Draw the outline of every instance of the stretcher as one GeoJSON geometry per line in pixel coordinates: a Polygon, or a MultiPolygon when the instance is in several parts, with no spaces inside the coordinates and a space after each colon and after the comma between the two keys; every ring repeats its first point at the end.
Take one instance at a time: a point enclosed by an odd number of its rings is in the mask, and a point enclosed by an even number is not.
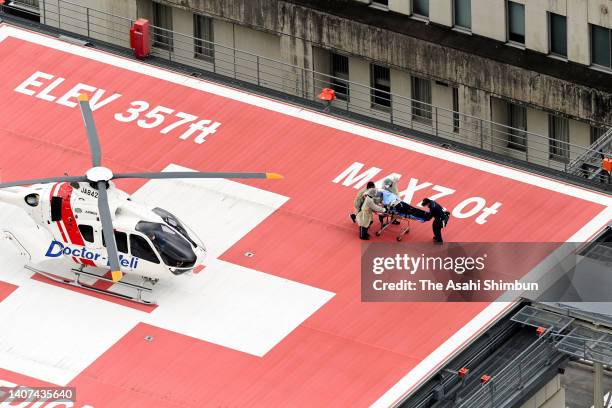
{"type": "Polygon", "coordinates": [[[410,221],[413,220],[423,223],[429,221],[427,217],[427,213],[415,207],[410,207],[410,212],[399,212],[392,208],[383,213],[378,213],[381,224],[381,228],[375,232],[376,236],[381,236],[384,231],[396,221],[398,222],[394,225],[402,225],[401,221],[406,221],[406,226],[401,227],[399,235],[395,236],[397,241],[401,241],[404,235],[410,232],[410,221]]]}

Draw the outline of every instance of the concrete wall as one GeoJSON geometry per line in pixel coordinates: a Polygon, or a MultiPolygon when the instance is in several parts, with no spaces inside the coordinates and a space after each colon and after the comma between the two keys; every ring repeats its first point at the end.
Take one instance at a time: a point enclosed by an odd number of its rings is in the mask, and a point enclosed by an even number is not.
{"type": "Polygon", "coordinates": [[[505,4],[505,0],[471,0],[472,22],[472,33],[495,39],[499,41],[506,41],[506,25],[505,4]],[[490,11],[494,10],[498,11],[494,13],[490,11]]]}
{"type": "Polygon", "coordinates": [[[561,386],[559,374],[543,387],[531,398],[523,404],[520,408],[566,408],[565,393],[565,389],[561,386]]]}
{"type": "Polygon", "coordinates": [[[452,0],[430,0],[429,16],[431,21],[442,25],[449,26],[449,27],[453,25],[452,14],[452,0]]]}
{"type": "MultiPolygon", "coordinates": [[[[314,97],[328,81],[323,76],[313,78],[312,70],[329,73],[329,50],[349,54],[349,81],[357,83],[351,86],[350,110],[394,122],[406,126],[412,126],[410,110],[410,76],[414,75],[432,80],[432,104],[452,110],[452,86],[458,87],[460,111],[474,118],[460,117],[460,135],[463,141],[485,147],[491,145],[496,130],[481,124],[481,120],[505,121],[501,107],[492,98],[512,100],[529,107],[529,130],[548,135],[546,110],[559,112],[573,119],[570,134],[572,143],[589,145],[589,128],[585,121],[612,123],[612,95],[555,78],[399,34],[279,0],[239,0],[217,1],[193,0],[158,0],[173,7],[173,27],[176,32],[173,59],[237,78],[310,98],[314,97]],[[369,89],[371,61],[391,68],[391,91],[395,96],[393,110],[372,109],[369,89]],[[214,18],[215,62],[193,58],[193,10],[214,18]],[[436,80],[448,83],[449,87],[435,85],[436,80]],[[234,47],[247,52],[234,51],[234,47]]],[[[606,15],[602,10],[610,5],[610,0],[515,0],[526,5],[526,47],[545,53],[549,52],[547,11],[568,15],[568,59],[589,64],[589,22],[612,27],[612,9],[606,15]]],[[[472,33],[506,41],[506,0],[472,0],[472,33]]],[[[119,15],[151,17],[151,0],[85,0],[119,15]]],[[[452,26],[452,0],[430,0],[430,18],[433,23],[452,26]]],[[[438,132],[452,133],[452,115],[440,108],[438,132]]],[[[410,0],[390,0],[388,9],[405,14],[410,14],[410,0]]],[[[347,107],[345,101],[335,101],[336,105],[347,107]]]]}
{"type": "Polygon", "coordinates": [[[410,15],[411,11],[410,6],[410,0],[389,0],[389,10],[403,14],[410,15]]]}
{"type": "MultiPolygon", "coordinates": [[[[513,66],[502,64],[467,53],[418,40],[395,32],[386,31],[290,3],[272,0],[213,2],[190,0],[179,4],[201,9],[216,16],[241,21],[247,25],[296,36],[322,48],[337,49],[407,71],[459,84],[494,95],[519,101],[532,106],[561,112],[573,118],[612,124],[612,95],[513,66]],[[263,13],[262,8],[269,12],[263,13]]],[[[505,8],[502,1],[502,7],[486,7],[487,10],[495,10],[495,17],[483,16],[486,23],[477,23],[481,19],[473,18],[474,32],[489,33],[495,37],[502,37],[500,19],[505,23],[505,8]]],[[[537,30],[529,43],[548,44],[537,30]]],[[[445,19],[441,14],[435,14],[432,1],[432,17],[443,23],[445,19]]],[[[474,0],[472,10],[479,11],[478,0],[474,0]]],[[[447,8],[446,15],[450,15],[450,0],[447,8]]],[[[487,111],[484,106],[474,110],[487,111]]],[[[290,60],[295,56],[289,55],[284,58],[290,60]]],[[[486,97],[482,102],[488,105],[486,97]]],[[[583,42],[582,49],[588,48],[583,42]]],[[[171,3],[179,0],[166,0],[171,3]]]]}
{"type": "Polygon", "coordinates": [[[41,22],[53,27],[59,28],[99,40],[120,45],[125,47],[129,47],[129,30],[131,26],[129,19],[136,20],[137,6],[136,0],[128,0],[124,1],[118,0],[84,0],[78,2],[78,5],[51,1],[39,2],[41,22]]]}

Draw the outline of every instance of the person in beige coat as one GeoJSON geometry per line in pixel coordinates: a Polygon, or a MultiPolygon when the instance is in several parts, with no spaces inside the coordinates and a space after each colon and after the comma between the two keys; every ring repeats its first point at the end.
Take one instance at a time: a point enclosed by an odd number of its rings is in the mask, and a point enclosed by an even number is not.
{"type": "Polygon", "coordinates": [[[366,186],[360,189],[357,194],[354,201],[354,205],[355,211],[349,215],[353,223],[357,222],[356,221],[356,215],[361,209],[364,200],[364,196],[367,190],[372,189],[370,188],[375,188],[375,186],[374,182],[370,181],[369,181],[366,186]]]}
{"type": "Polygon", "coordinates": [[[385,212],[385,208],[376,204],[374,199],[377,195],[377,192],[375,188],[370,188],[365,192],[364,196],[364,200],[360,210],[357,215],[357,221],[360,228],[360,239],[365,240],[369,240],[369,235],[368,231],[369,227],[373,221],[373,212],[385,212]]]}

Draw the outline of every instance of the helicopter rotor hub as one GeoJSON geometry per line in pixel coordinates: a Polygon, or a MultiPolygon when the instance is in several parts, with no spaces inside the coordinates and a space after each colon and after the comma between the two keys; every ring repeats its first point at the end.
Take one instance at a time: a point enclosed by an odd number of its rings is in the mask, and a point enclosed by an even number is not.
{"type": "Polygon", "coordinates": [[[111,170],[105,167],[93,167],[87,171],[86,176],[90,182],[95,183],[102,181],[106,181],[107,182],[111,180],[114,176],[111,170]]]}

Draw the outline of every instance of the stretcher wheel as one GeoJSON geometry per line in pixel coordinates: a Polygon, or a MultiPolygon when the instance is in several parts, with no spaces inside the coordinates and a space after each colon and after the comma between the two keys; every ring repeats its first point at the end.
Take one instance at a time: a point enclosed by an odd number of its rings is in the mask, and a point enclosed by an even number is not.
{"type": "Polygon", "coordinates": [[[401,236],[397,236],[396,239],[398,242],[401,241],[402,241],[402,236],[400,235],[401,236]]]}
{"type": "Polygon", "coordinates": [[[376,231],[375,235],[378,236],[382,235],[381,234],[381,232],[380,231],[376,231]]]}

